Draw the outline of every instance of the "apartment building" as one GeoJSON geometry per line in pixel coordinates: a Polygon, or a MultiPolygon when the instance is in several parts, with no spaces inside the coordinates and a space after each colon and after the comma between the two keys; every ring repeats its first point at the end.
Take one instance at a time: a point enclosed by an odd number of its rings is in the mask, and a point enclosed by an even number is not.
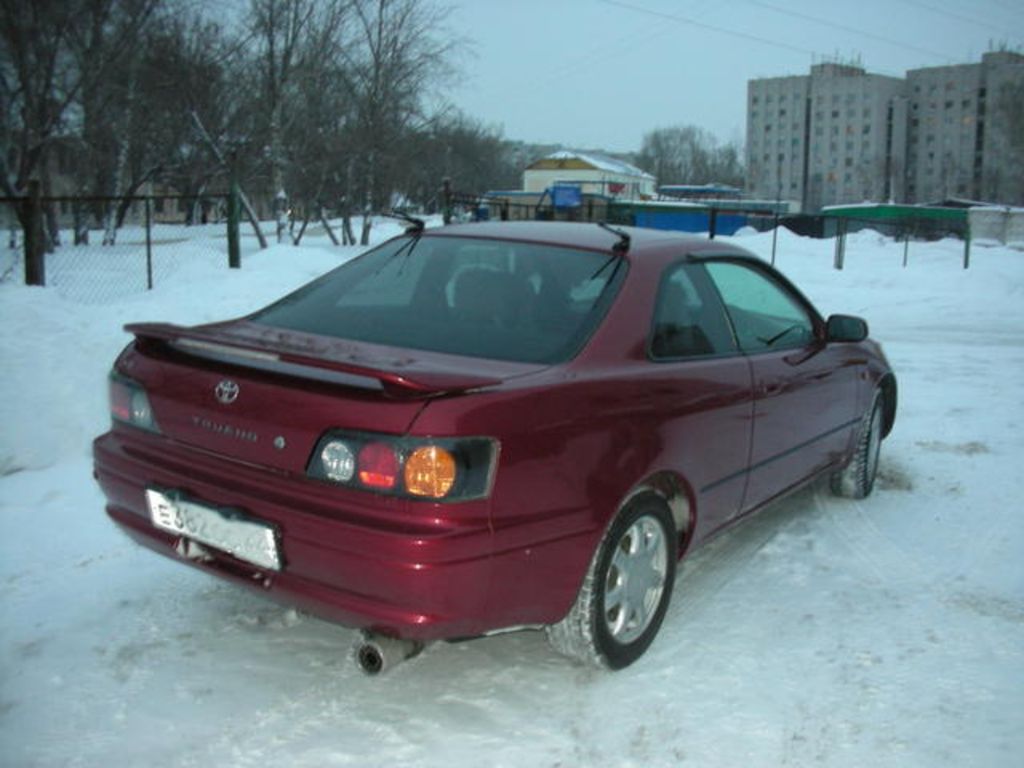
{"type": "Polygon", "coordinates": [[[1010,86],[1024,84],[1024,55],[999,50],[985,54],[980,63],[912,70],[903,78],[870,74],[859,66],[828,62],[812,66],[809,75],[756,79],[748,82],[747,125],[747,191],[753,197],[798,200],[806,212],[828,205],[866,201],[929,202],[956,197],[1018,204],[1024,202],[1024,171],[1010,145],[1011,125],[1003,102],[1010,86]]]}
{"type": "Polygon", "coordinates": [[[867,73],[862,67],[833,63],[812,65],[810,75],[760,79],[748,82],[747,161],[747,189],[754,197],[799,200],[804,210],[815,210],[825,205],[885,198],[902,194],[902,158],[906,140],[906,103],[903,79],[867,73]]]}
{"type": "Polygon", "coordinates": [[[1024,83],[1024,55],[1007,51],[985,53],[980,63],[909,70],[906,80],[910,110],[909,114],[907,164],[907,198],[912,202],[934,201],[956,197],[997,202],[1024,203],[1024,170],[1009,146],[1010,130],[1024,131],[1024,126],[1012,126],[1003,100],[1010,97],[1006,88],[1024,83]]]}

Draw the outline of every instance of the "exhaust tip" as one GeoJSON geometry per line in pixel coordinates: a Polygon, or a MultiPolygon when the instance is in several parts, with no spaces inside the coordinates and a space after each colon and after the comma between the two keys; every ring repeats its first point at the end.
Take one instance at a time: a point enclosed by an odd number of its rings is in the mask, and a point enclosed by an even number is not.
{"type": "Polygon", "coordinates": [[[371,643],[365,643],[358,648],[357,653],[357,661],[362,671],[369,676],[375,676],[379,674],[383,671],[385,665],[384,658],[379,648],[371,643]]]}
{"type": "Polygon", "coordinates": [[[368,676],[376,676],[390,669],[405,660],[417,655],[424,647],[421,642],[388,637],[365,631],[355,648],[355,660],[360,669],[368,676]]]}

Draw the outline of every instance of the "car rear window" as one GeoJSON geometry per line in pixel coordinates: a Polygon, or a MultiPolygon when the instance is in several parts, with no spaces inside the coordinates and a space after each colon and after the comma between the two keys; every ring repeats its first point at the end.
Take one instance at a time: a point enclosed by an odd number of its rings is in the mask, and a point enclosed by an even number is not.
{"type": "Polygon", "coordinates": [[[521,362],[554,363],[569,359],[582,347],[604,315],[626,270],[625,261],[617,255],[530,243],[446,236],[406,236],[389,242],[349,262],[256,314],[250,319],[266,325],[372,343],[469,356],[521,362]]]}

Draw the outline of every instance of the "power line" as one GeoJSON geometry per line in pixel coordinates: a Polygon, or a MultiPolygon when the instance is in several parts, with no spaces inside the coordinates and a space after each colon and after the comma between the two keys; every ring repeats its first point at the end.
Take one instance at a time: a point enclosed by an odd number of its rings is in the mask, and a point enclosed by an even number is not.
{"type": "Polygon", "coordinates": [[[994,0],[995,3],[1007,11],[1019,14],[1024,14],[1024,9],[1012,0],[994,0]]]}
{"type": "Polygon", "coordinates": [[[598,0],[605,4],[663,19],[720,33],[803,54],[814,56],[818,55],[817,51],[731,29],[710,24],[674,14],[657,11],[620,0],[598,0]]]}
{"type": "Polygon", "coordinates": [[[960,21],[969,23],[995,32],[1001,35],[1005,34],[1007,30],[981,21],[976,18],[969,16],[944,10],[916,0],[901,0],[906,4],[943,16],[960,21]]]}
{"type": "MultiPolygon", "coordinates": [[[[694,19],[673,14],[657,11],[620,0],[597,0],[605,4],[692,26],[709,30],[786,50],[808,55],[814,58],[819,57],[823,60],[829,60],[828,54],[775,40],[711,24],[694,19]]],[[[874,69],[874,73],[900,78],[904,77],[905,73],[884,69],[874,69]]]]}
{"type": "Polygon", "coordinates": [[[544,80],[551,80],[572,73],[581,67],[601,58],[607,58],[609,52],[640,41],[650,41],[664,33],[664,30],[652,34],[642,27],[621,35],[610,41],[603,41],[590,47],[582,53],[567,60],[545,73],[544,80]]]}
{"type": "Polygon", "coordinates": [[[949,55],[885,37],[866,30],[859,29],[842,24],[784,8],[759,0],[746,0],[751,4],[772,11],[855,34],[904,49],[916,51],[946,61],[954,61],[949,55]]]}
{"type": "Polygon", "coordinates": [[[557,85],[560,79],[573,74],[601,59],[605,59],[611,54],[643,41],[651,41],[664,34],[667,30],[660,30],[652,34],[646,27],[641,26],[609,40],[601,40],[577,55],[554,60],[551,66],[542,73],[528,79],[516,79],[505,90],[513,95],[557,85]]]}

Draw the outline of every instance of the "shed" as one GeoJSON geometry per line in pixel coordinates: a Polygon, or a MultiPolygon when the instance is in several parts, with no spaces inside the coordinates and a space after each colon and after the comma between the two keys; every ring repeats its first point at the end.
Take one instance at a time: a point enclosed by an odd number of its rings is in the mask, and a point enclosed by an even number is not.
{"type": "Polygon", "coordinates": [[[525,192],[542,193],[558,184],[574,184],[579,186],[582,193],[606,195],[612,198],[632,200],[651,198],[655,193],[656,181],[655,177],[639,168],[624,161],[597,153],[562,150],[548,155],[534,162],[525,169],[523,177],[523,188],[525,192]]]}

